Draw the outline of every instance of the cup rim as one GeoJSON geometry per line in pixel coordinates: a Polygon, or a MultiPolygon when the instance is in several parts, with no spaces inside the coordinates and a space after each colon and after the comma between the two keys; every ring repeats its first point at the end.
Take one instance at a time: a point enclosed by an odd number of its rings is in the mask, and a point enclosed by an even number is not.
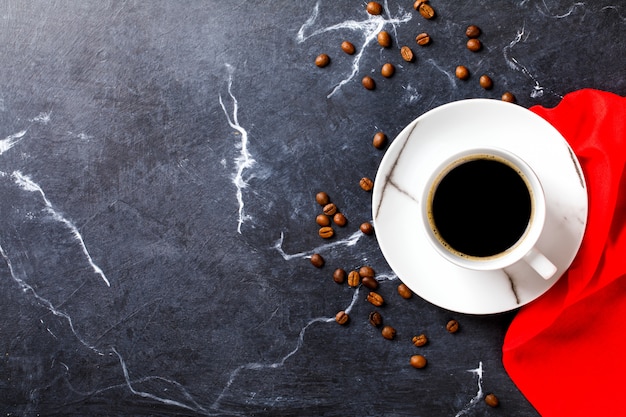
{"type": "Polygon", "coordinates": [[[491,147],[489,148],[472,148],[457,153],[445,159],[433,173],[426,183],[422,200],[422,222],[429,240],[439,254],[453,263],[466,268],[478,270],[487,270],[502,269],[517,262],[533,249],[541,234],[544,225],[546,212],[544,190],[536,174],[528,164],[512,152],[499,148],[491,147]],[[481,158],[492,158],[507,165],[517,171],[526,184],[531,197],[531,215],[524,233],[515,243],[504,251],[491,256],[481,257],[466,254],[452,248],[437,233],[432,214],[432,198],[439,183],[450,171],[466,162],[481,158]]]}

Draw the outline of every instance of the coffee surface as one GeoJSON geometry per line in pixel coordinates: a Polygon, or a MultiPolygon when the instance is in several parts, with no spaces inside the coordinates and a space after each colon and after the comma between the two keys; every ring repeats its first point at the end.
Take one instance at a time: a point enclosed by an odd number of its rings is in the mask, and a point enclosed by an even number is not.
{"type": "Polygon", "coordinates": [[[505,251],[516,243],[525,232],[531,215],[531,198],[526,183],[512,167],[494,159],[475,159],[464,163],[454,168],[441,180],[433,196],[432,209],[433,221],[442,239],[453,249],[469,256],[482,257],[494,256],[505,251]]]}

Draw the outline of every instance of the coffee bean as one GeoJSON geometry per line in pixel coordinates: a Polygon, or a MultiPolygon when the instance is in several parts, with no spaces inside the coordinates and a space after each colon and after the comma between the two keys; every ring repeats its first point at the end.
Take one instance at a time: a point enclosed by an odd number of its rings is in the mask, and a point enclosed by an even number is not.
{"type": "Polygon", "coordinates": [[[456,67],[455,73],[456,77],[462,80],[464,80],[468,79],[470,75],[469,72],[469,70],[464,66],[460,65],[456,67]]]}
{"type": "Polygon", "coordinates": [[[333,273],[333,279],[337,284],[341,284],[345,281],[346,277],[346,271],[340,268],[337,268],[333,273]]]}
{"type": "Polygon", "coordinates": [[[400,296],[405,299],[408,299],[412,297],[412,291],[403,283],[402,283],[398,285],[397,290],[400,296]]]}
{"type": "Polygon", "coordinates": [[[479,51],[482,47],[482,43],[478,39],[472,38],[467,41],[466,46],[470,51],[475,52],[479,51]]]}
{"type": "Polygon", "coordinates": [[[480,28],[478,26],[474,25],[471,25],[466,28],[466,36],[469,38],[476,38],[480,36],[481,32],[480,28]]]}
{"type": "Polygon", "coordinates": [[[490,393],[485,396],[485,403],[491,407],[498,407],[499,403],[499,401],[497,397],[494,394],[490,393]]]}
{"type": "Polygon", "coordinates": [[[384,326],[381,332],[382,336],[386,339],[391,340],[395,338],[396,332],[396,330],[391,326],[388,325],[384,326]]]}
{"type": "Polygon", "coordinates": [[[422,3],[421,5],[420,3],[418,10],[421,16],[425,18],[426,19],[431,19],[435,17],[435,12],[433,8],[427,3],[422,3]]]}
{"type": "Polygon", "coordinates": [[[502,101],[513,103],[517,102],[515,97],[512,93],[508,92],[506,92],[501,96],[502,101]]]}
{"type": "Polygon", "coordinates": [[[335,204],[333,203],[328,203],[323,207],[323,211],[325,215],[332,216],[336,213],[337,213],[337,208],[335,204]]]}
{"type": "Polygon", "coordinates": [[[430,35],[427,33],[421,33],[417,35],[416,39],[416,43],[421,46],[425,46],[429,44],[430,44],[431,40],[430,35]]]}
{"type": "Polygon", "coordinates": [[[402,57],[404,61],[408,62],[412,62],[414,58],[414,55],[412,50],[407,46],[402,46],[401,50],[400,51],[402,57]]]}
{"type": "Polygon", "coordinates": [[[362,80],[362,86],[369,90],[374,90],[376,85],[374,80],[372,77],[368,76],[364,76],[362,80]]]}
{"type": "Polygon", "coordinates": [[[371,191],[373,187],[374,183],[373,182],[370,178],[365,177],[360,180],[360,184],[359,182],[361,188],[366,191],[371,191]]]}
{"type": "Polygon", "coordinates": [[[329,203],[330,202],[330,198],[328,194],[325,192],[318,192],[316,195],[316,201],[319,205],[323,206],[329,203]]]}
{"type": "Polygon", "coordinates": [[[318,233],[321,238],[327,239],[331,238],[334,234],[334,230],[330,226],[326,226],[320,228],[318,233]]]}
{"type": "Polygon", "coordinates": [[[358,286],[360,284],[361,278],[359,273],[356,270],[352,270],[348,275],[348,285],[353,288],[358,286]]]}
{"type": "Polygon", "coordinates": [[[384,148],[386,144],[387,140],[387,136],[382,132],[377,132],[374,136],[372,143],[375,148],[380,149],[384,148]]]}
{"type": "Polygon", "coordinates": [[[377,280],[373,277],[367,276],[362,276],[362,277],[361,281],[363,285],[371,290],[375,290],[378,288],[379,284],[377,280]]]}
{"type": "Polygon", "coordinates": [[[333,217],[333,221],[337,226],[342,227],[346,225],[347,221],[347,220],[344,214],[339,212],[337,212],[333,217]]]}
{"type": "Polygon", "coordinates": [[[369,322],[372,326],[377,327],[381,325],[382,323],[382,317],[380,313],[376,311],[374,311],[369,314],[368,319],[369,322]]]}
{"type": "Polygon", "coordinates": [[[352,55],[354,54],[356,50],[354,45],[351,42],[347,41],[343,41],[341,45],[341,49],[346,53],[350,55],[352,55]]]}
{"type": "Polygon", "coordinates": [[[325,262],[324,258],[321,255],[317,253],[316,253],[311,256],[310,260],[314,267],[320,268],[324,266],[325,262]]]}
{"type": "Polygon", "coordinates": [[[377,2],[373,1],[372,1],[368,3],[367,4],[366,9],[369,14],[374,15],[378,15],[382,14],[383,8],[381,4],[377,2]]]}
{"type": "Polygon", "coordinates": [[[344,311],[340,311],[336,314],[335,319],[335,320],[338,324],[343,325],[347,324],[349,320],[349,315],[344,311]]]}
{"type": "Polygon", "coordinates": [[[368,235],[369,235],[373,234],[374,230],[374,229],[371,223],[367,222],[365,222],[360,225],[360,231],[365,234],[368,235]]]}
{"type": "Polygon", "coordinates": [[[391,46],[391,37],[389,33],[385,31],[382,31],[378,33],[377,38],[379,45],[386,48],[391,46]]]}
{"type": "Polygon", "coordinates": [[[479,80],[480,86],[483,88],[488,90],[492,88],[493,86],[493,82],[491,78],[487,75],[482,75],[479,80]]]}
{"type": "Polygon", "coordinates": [[[446,325],[446,330],[450,333],[456,333],[459,329],[459,323],[455,320],[450,320],[446,325]]]}
{"type": "Polygon", "coordinates": [[[424,368],[427,364],[427,361],[425,357],[421,355],[412,355],[410,359],[410,365],[415,368],[418,369],[424,368]]]}
{"type": "Polygon", "coordinates": [[[315,65],[321,68],[326,67],[330,62],[330,58],[327,54],[321,53],[323,54],[318,55],[315,60],[315,65]]]}
{"type": "Polygon", "coordinates": [[[375,276],[375,272],[372,267],[368,266],[363,266],[359,269],[359,273],[361,277],[373,277],[375,276]]]}
{"type": "Polygon", "coordinates": [[[417,347],[420,347],[426,345],[428,341],[427,336],[426,338],[425,334],[421,334],[416,336],[415,335],[412,339],[412,343],[417,347]]]}
{"type": "Polygon", "coordinates": [[[371,303],[371,304],[379,307],[383,305],[384,301],[383,297],[379,294],[375,292],[370,292],[367,297],[367,301],[371,303]]]}
{"type": "Polygon", "coordinates": [[[395,67],[390,63],[385,63],[382,67],[381,71],[381,75],[382,75],[387,78],[389,78],[393,75],[395,71],[395,67]]]}
{"type": "Polygon", "coordinates": [[[324,214],[320,214],[316,216],[316,222],[320,227],[328,226],[330,225],[330,221],[329,217],[324,214]]]}

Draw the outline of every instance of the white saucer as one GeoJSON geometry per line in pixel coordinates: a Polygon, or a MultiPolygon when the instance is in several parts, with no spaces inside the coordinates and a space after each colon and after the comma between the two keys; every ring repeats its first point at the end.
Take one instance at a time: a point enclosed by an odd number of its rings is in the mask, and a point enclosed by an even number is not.
{"type": "Polygon", "coordinates": [[[445,309],[468,314],[491,314],[515,309],[532,301],[552,287],[570,265],[579,249],[586,225],[588,208],[587,189],[582,170],[574,153],[560,133],[545,120],[523,107],[497,100],[483,99],[471,99],[450,103],[429,111],[408,125],[390,145],[380,164],[373,191],[372,209],[376,235],[382,252],[390,266],[403,282],[422,298],[445,309]],[[446,260],[436,251],[427,238],[420,216],[421,190],[435,168],[451,155],[470,148],[497,147],[508,150],[523,159],[536,173],[544,188],[547,210],[545,226],[536,246],[557,266],[557,273],[549,280],[545,280],[529,267],[519,264],[513,269],[489,271],[474,271],[457,266],[446,260]]]}

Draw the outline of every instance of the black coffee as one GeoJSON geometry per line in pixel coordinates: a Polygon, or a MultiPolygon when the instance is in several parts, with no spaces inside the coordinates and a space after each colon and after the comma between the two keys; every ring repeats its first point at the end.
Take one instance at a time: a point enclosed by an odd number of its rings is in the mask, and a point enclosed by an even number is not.
{"type": "Polygon", "coordinates": [[[531,197],[525,182],[512,167],[493,159],[475,159],[464,163],[454,168],[442,179],[435,192],[432,203],[432,218],[441,238],[453,249],[464,254],[477,257],[489,257],[503,252],[515,244],[525,232],[531,215],[531,197]]]}

